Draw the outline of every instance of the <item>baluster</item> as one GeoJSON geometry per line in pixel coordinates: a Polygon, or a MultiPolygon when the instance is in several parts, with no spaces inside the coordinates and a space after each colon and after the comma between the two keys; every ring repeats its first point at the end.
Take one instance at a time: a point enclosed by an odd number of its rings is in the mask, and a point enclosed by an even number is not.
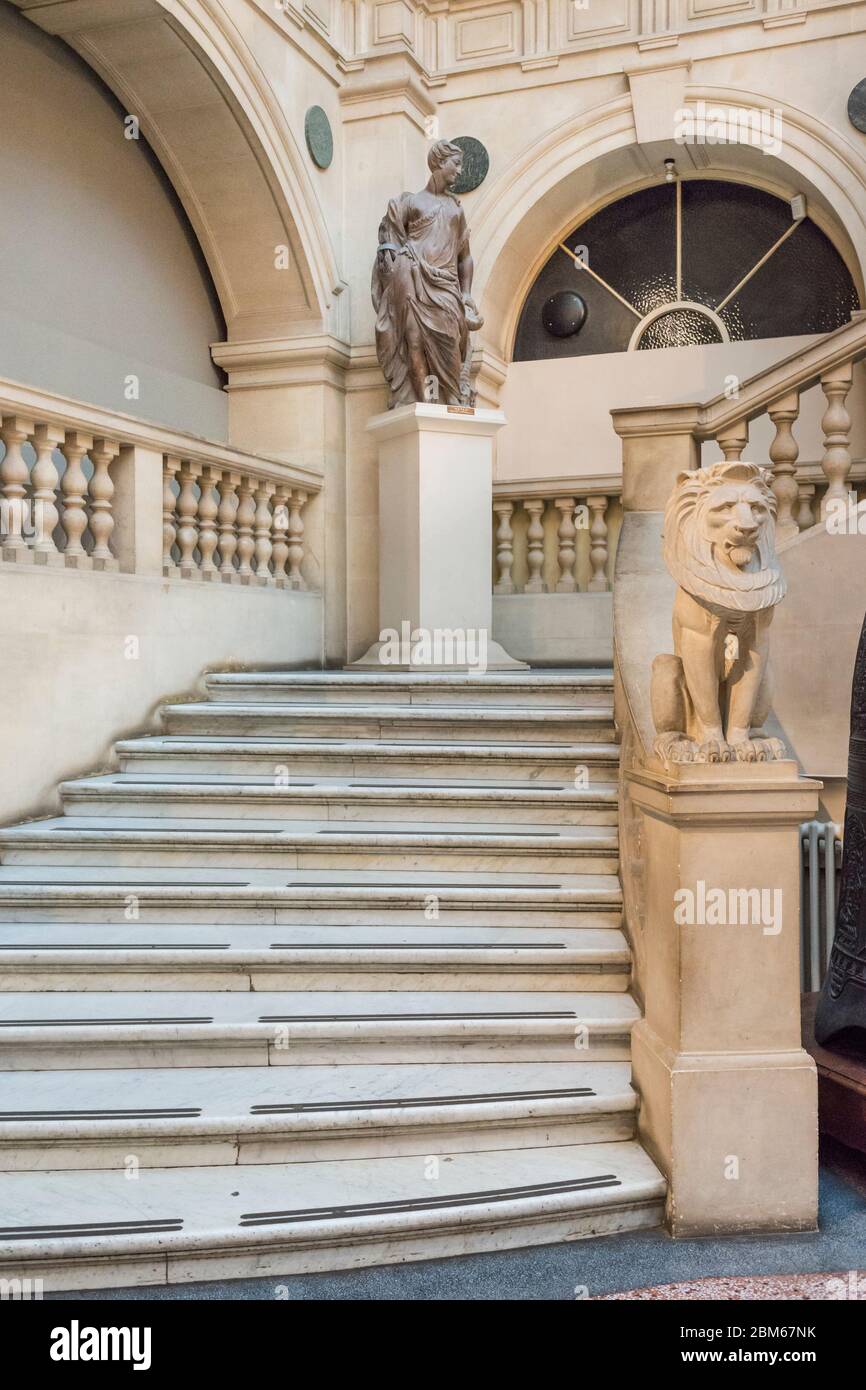
{"type": "Polygon", "coordinates": [[[799,504],[797,516],[798,531],[806,530],[815,524],[815,516],[813,506],[813,501],[816,491],[815,483],[798,483],[799,504]]]}
{"type": "Polygon", "coordinates": [[[724,428],[720,434],[716,436],[716,441],[722,452],[725,461],[739,461],[748,442],[748,423],[744,420],[735,422],[724,428]]]}
{"type": "Polygon", "coordinates": [[[289,518],[289,488],[284,484],[279,484],[275,490],[272,526],[272,558],[275,583],[284,588],[287,582],[286,568],[289,554],[288,534],[289,518]]]}
{"type": "Polygon", "coordinates": [[[33,522],[36,529],[36,541],[34,547],[34,558],[38,563],[54,565],[63,563],[62,556],[57,547],[54,536],[60,515],[56,501],[59,482],[59,472],[53,458],[54,451],[64,442],[64,430],[60,427],[42,424],[36,426],[34,445],[37,455],[31,474],[31,482],[33,489],[33,522]]]}
{"type": "Polygon", "coordinates": [[[575,543],[576,529],[574,521],[575,497],[555,498],[554,505],[562,515],[558,529],[559,546],[558,559],[560,574],[556,584],[556,592],[575,592],[578,586],[575,574],[576,554],[576,547],[575,543]]]}
{"type": "Polygon", "coordinates": [[[179,566],[181,577],[190,578],[199,576],[194,554],[198,540],[198,500],[195,494],[195,482],[200,470],[198,465],[188,460],[182,460],[180,472],[180,490],[177,502],[178,522],[177,541],[180,551],[180,561],[179,566]]]}
{"type": "Polygon", "coordinates": [[[80,568],[90,568],[90,560],[83,548],[81,538],[87,527],[85,500],[87,492],[87,480],[81,464],[83,458],[93,446],[93,437],[78,431],[66,431],[64,452],[68,464],[61,481],[63,504],[61,524],[66,536],[64,555],[65,564],[80,568]]]}
{"type": "Polygon", "coordinates": [[[172,554],[177,536],[176,511],[176,496],[172,485],[181,467],[180,458],[166,454],[163,458],[163,575],[168,578],[178,570],[172,554]]]}
{"type": "Polygon", "coordinates": [[[302,510],[307,500],[307,492],[294,489],[291,495],[290,506],[288,539],[289,583],[292,588],[305,589],[306,585],[301,573],[301,568],[304,552],[303,540],[304,532],[304,525],[302,517],[302,510]]]}
{"type": "Polygon", "coordinates": [[[512,577],[512,570],[514,558],[513,547],[513,531],[510,523],[514,508],[512,501],[494,501],[493,508],[494,512],[499,518],[496,534],[497,547],[496,552],[497,577],[493,591],[497,594],[514,594],[515,587],[512,577]]]}
{"type": "Polygon", "coordinates": [[[605,518],[609,500],[605,495],[587,496],[586,501],[592,515],[590,526],[590,561],[592,573],[588,586],[588,591],[606,591],[609,587],[606,575],[606,568],[608,557],[608,528],[605,518]]]}
{"type": "Polygon", "coordinates": [[[239,504],[237,489],[240,480],[237,474],[223,473],[217,484],[220,500],[217,514],[219,530],[219,551],[221,560],[220,571],[223,582],[232,582],[236,575],[234,559],[238,543],[236,528],[239,504]]]}
{"type": "Polygon", "coordinates": [[[773,465],[773,479],[772,488],[777,504],[775,527],[776,540],[780,542],[797,535],[800,531],[793,511],[798,502],[799,492],[795,474],[799,448],[792,431],[793,421],[797,419],[799,412],[799,393],[793,390],[768,406],[768,413],[775,427],[776,433],[769,449],[769,456],[773,465]]]}
{"type": "Polygon", "coordinates": [[[850,443],[851,420],[845,402],[852,383],[853,363],[843,364],[821,378],[821,385],[828,403],[821,422],[824,438],[824,455],[821,466],[830,484],[821,502],[821,518],[825,517],[830,502],[847,504],[848,496],[847,481],[851,466],[850,443]]]}
{"type": "Polygon", "coordinates": [[[255,493],[256,506],[254,522],[255,530],[255,576],[258,583],[263,584],[272,583],[270,564],[272,549],[271,531],[272,521],[270,500],[274,491],[274,483],[267,479],[259,479],[255,493]]]}
{"type": "Polygon", "coordinates": [[[545,505],[544,499],[530,499],[523,502],[530,519],[527,533],[528,547],[527,559],[529,574],[524,591],[526,593],[543,593],[547,590],[542,575],[544,560],[543,546],[544,542],[544,531],[541,518],[545,505]]]}
{"type": "Polygon", "coordinates": [[[115,489],[109,470],[120,451],[119,444],[109,439],[101,438],[95,440],[90,455],[94,468],[89,489],[91,505],[90,528],[94,543],[91,557],[95,570],[115,569],[119,567],[110,546],[110,539],[115,526],[112,504],[115,489]]]}
{"type": "Polygon", "coordinates": [[[35,422],[19,416],[4,416],[0,425],[0,434],[5,446],[5,455],[0,468],[0,483],[2,487],[2,516],[0,522],[3,558],[19,561],[32,561],[33,555],[24,536],[25,522],[26,490],[31,472],[22,454],[22,445],[26,443],[35,430],[35,422]]]}
{"type": "Polygon", "coordinates": [[[248,583],[253,574],[250,562],[255,550],[255,543],[253,537],[253,527],[255,519],[256,508],[253,496],[252,481],[249,477],[242,477],[239,488],[239,502],[237,512],[237,552],[239,564],[237,572],[242,582],[248,583]]]}
{"type": "Polygon", "coordinates": [[[203,578],[210,581],[218,577],[219,572],[213,557],[218,539],[216,525],[219,507],[215,494],[215,487],[220,477],[220,469],[213,465],[207,465],[202,468],[199,484],[200,492],[198,507],[198,547],[200,555],[200,570],[203,578]]]}

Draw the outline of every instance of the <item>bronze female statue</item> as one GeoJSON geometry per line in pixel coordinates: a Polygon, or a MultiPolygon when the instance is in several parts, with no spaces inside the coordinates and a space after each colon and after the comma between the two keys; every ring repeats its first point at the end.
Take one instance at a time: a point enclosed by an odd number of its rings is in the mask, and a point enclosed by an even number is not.
{"type": "Polygon", "coordinates": [[[428,160],[431,176],[425,188],[417,193],[404,193],[391,201],[379,228],[379,242],[372,278],[372,295],[376,316],[376,345],[378,359],[390,387],[389,407],[435,399],[446,404],[474,404],[469,377],[469,333],[483,326],[471,294],[473,270],[466,219],[461,203],[451,190],[461,172],[463,156],[459,146],[441,140],[430,147],[428,160]]]}

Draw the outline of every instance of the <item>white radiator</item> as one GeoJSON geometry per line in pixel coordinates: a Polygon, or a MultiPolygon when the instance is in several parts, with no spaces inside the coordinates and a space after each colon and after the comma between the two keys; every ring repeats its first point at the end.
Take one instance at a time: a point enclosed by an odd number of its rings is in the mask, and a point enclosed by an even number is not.
{"type": "Polygon", "coordinates": [[[801,988],[804,993],[819,991],[826,973],[834,936],[842,842],[840,824],[813,820],[801,824],[801,887],[800,908],[801,930],[801,988]]]}

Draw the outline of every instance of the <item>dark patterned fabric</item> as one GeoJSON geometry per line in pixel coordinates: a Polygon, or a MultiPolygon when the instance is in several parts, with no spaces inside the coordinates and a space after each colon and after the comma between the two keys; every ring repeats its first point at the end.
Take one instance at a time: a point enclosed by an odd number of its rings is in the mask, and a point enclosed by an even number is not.
{"type": "Polygon", "coordinates": [[[866,624],[864,620],[855,666],[852,692],[847,801],[844,827],[841,884],[835,936],[828,973],[818,1004],[815,1029],[817,1041],[823,1044],[844,1032],[858,1031],[858,1045],[866,1047],[866,624]]]}

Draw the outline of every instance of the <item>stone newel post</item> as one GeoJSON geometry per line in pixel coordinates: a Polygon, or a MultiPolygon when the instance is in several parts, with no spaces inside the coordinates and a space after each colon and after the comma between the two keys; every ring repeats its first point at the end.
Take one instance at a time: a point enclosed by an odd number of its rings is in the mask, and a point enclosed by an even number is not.
{"type": "Polygon", "coordinates": [[[637,985],[646,1013],[633,1032],[633,1076],[640,1099],[639,1133],[669,1181],[668,1222],[673,1235],[814,1229],[817,1218],[817,1088],[814,1064],[801,1045],[799,963],[799,824],[815,814],[820,783],[801,777],[796,761],[665,764],[654,755],[649,693],[652,658],[672,650],[671,615],[676,588],[662,560],[662,519],[677,472],[698,462],[688,420],[695,407],[681,406],[667,436],[658,413],[648,410],[615,412],[613,425],[624,439],[623,522],[614,585],[617,718],[623,740],[621,803],[622,866],[627,929],[635,947],[637,985]]]}

